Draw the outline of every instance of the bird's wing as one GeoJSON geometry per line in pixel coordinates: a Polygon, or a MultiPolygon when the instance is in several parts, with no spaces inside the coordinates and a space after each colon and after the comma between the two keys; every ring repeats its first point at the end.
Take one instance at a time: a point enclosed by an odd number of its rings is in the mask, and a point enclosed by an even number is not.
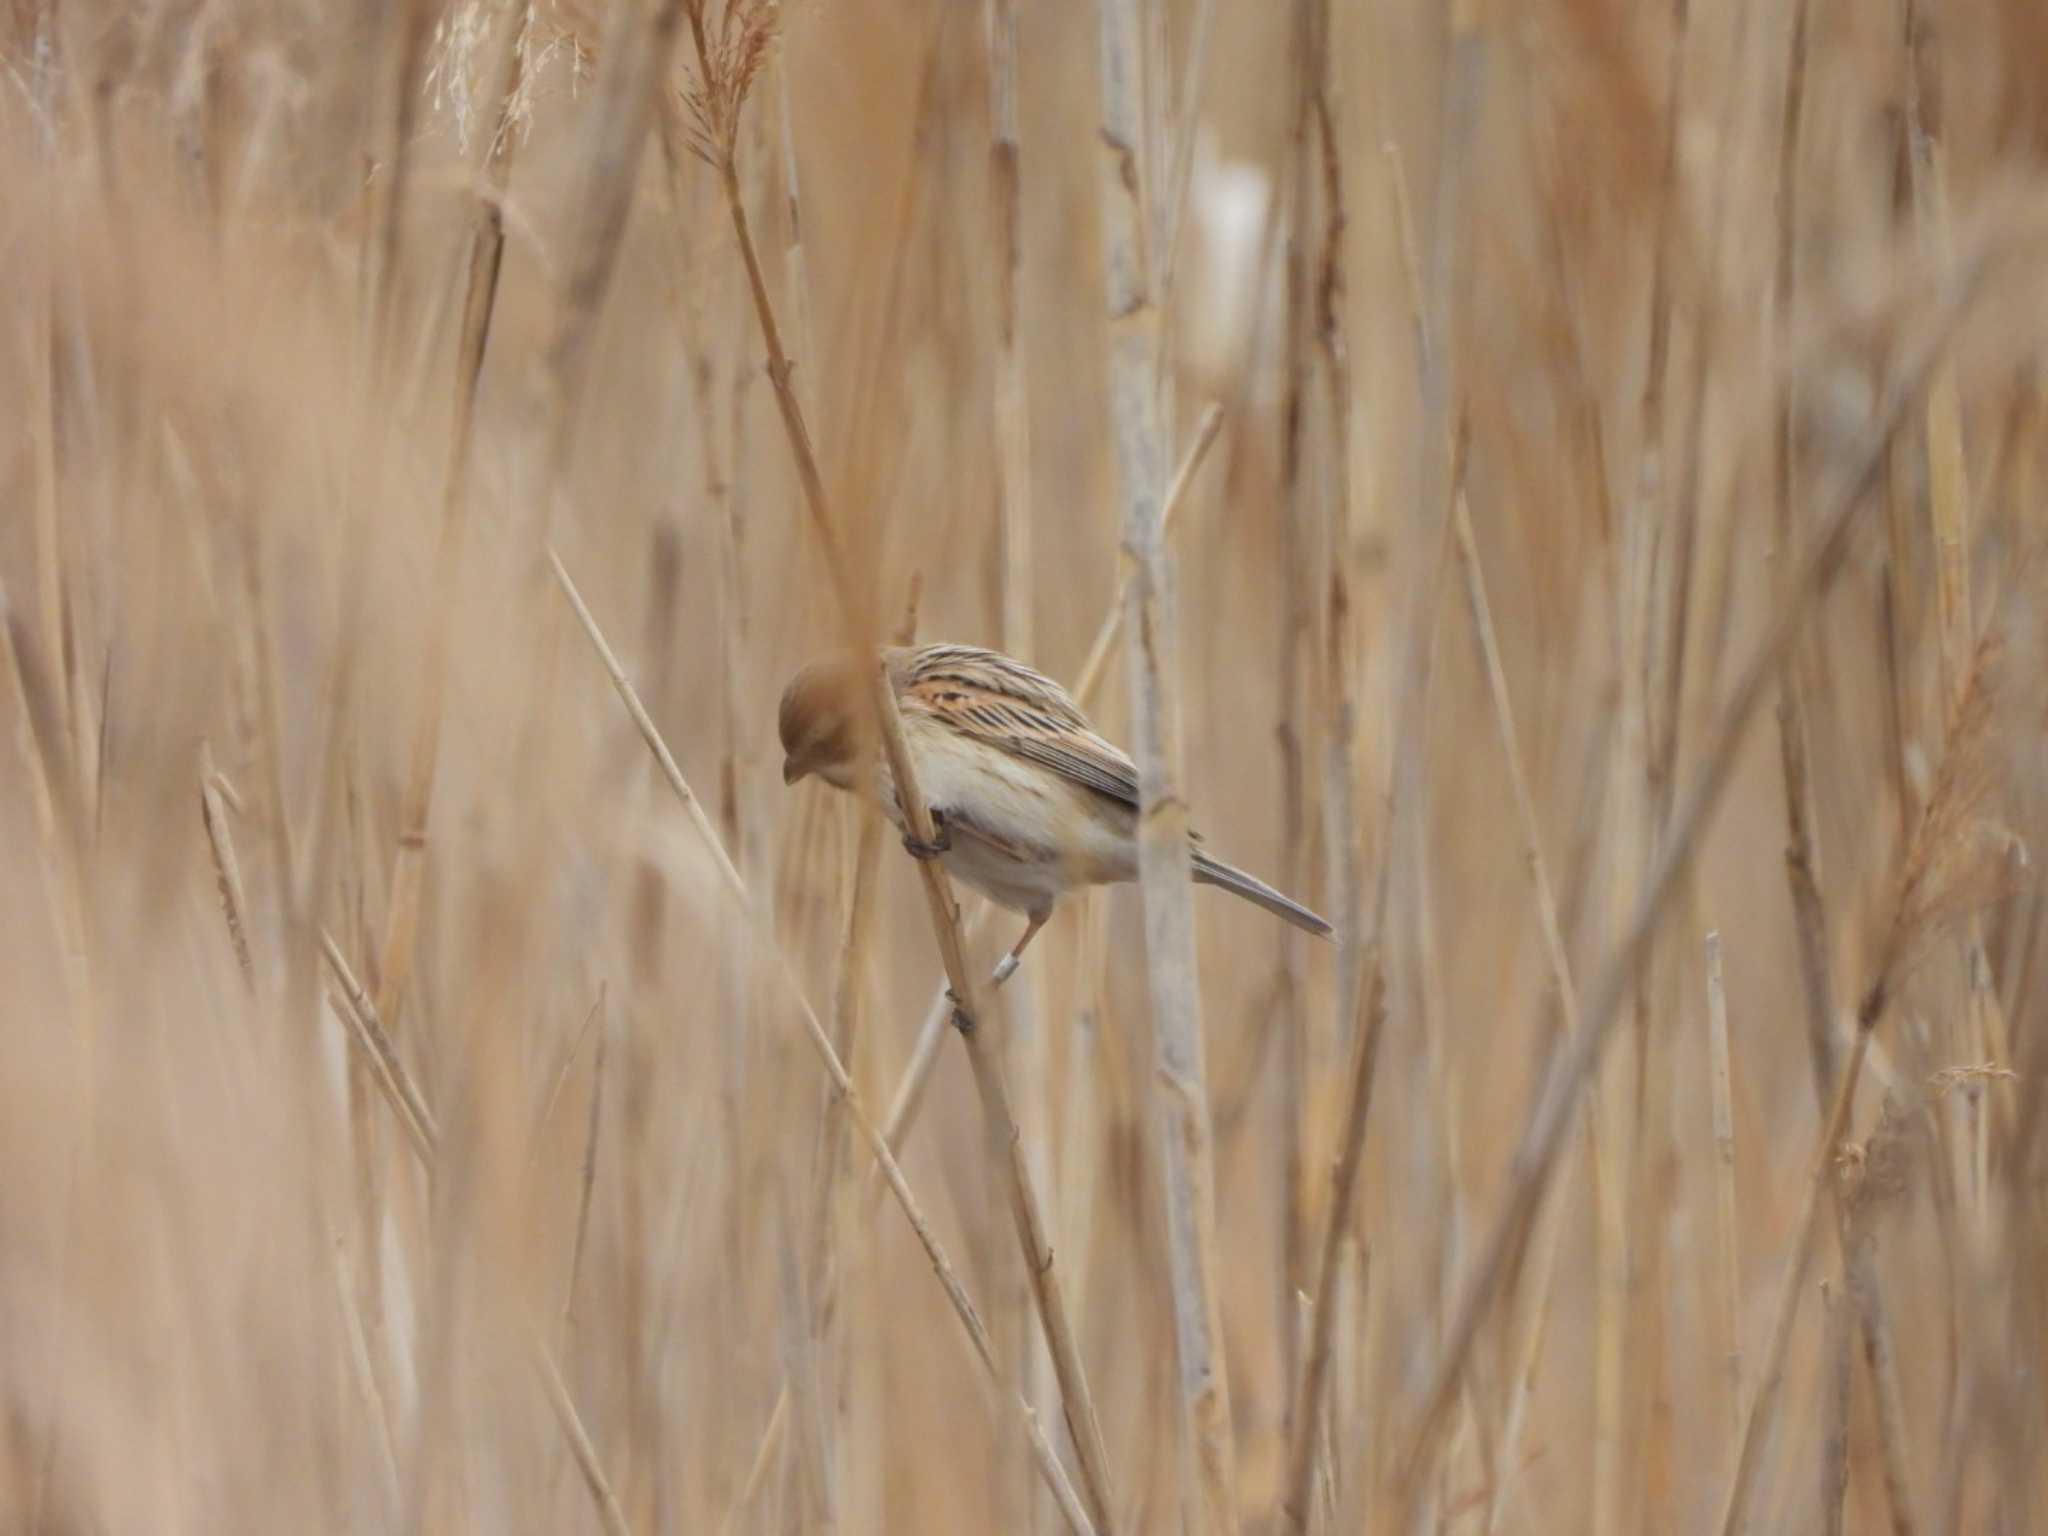
{"type": "Polygon", "coordinates": [[[1097,734],[1067,693],[1054,681],[999,653],[965,645],[934,645],[892,654],[891,664],[900,700],[960,734],[1046,768],[1117,803],[1136,809],[1139,803],[1138,777],[1132,761],[1118,748],[1097,734]]]}

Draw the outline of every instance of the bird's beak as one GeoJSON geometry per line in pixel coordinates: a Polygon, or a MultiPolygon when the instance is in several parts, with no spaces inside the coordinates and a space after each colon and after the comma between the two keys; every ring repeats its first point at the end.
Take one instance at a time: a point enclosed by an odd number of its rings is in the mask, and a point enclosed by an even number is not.
{"type": "Polygon", "coordinates": [[[793,785],[805,776],[810,770],[793,757],[786,756],[783,764],[782,775],[785,785],[793,785]]]}

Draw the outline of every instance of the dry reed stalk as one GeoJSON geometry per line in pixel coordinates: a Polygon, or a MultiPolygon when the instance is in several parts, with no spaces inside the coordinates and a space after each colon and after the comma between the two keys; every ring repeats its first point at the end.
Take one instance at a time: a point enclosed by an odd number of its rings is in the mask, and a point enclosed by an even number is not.
{"type": "Polygon", "coordinates": [[[330,934],[321,933],[321,949],[340,988],[345,1006],[337,1011],[350,1032],[350,1038],[362,1048],[362,1060],[378,1088],[390,1102],[423,1166],[431,1170],[440,1139],[439,1126],[408,1072],[374,1010],[374,1006],[330,934]]]}
{"type": "Polygon", "coordinates": [[[247,899],[228,821],[227,805],[214,769],[210,745],[202,741],[200,756],[201,810],[216,870],[216,881],[232,949],[246,988],[254,989],[254,970],[247,937],[247,899]]]}
{"type": "Polygon", "coordinates": [[[1322,1411],[1331,1370],[1340,1261],[1355,1199],[1385,1014],[1385,964],[1377,930],[1383,921],[1387,877],[1384,864],[1367,980],[1360,996],[1361,1016],[1355,1023],[1349,1095],[1318,1261],[1314,1301],[1305,1340],[1307,1346],[1300,1398],[1294,1413],[1283,1516],[1290,1531],[1302,1533],[1309,1531],[1318,1449],[1328,1434],[1322,1411]]]}
{"type": "MultiPolygon", "coordinates": [[[[846,1115],[869,1148],[931,1262],[985,1369],[995,1378],[995,1364],[986,1329],[923,1212],[887,1142],[863,1108],[859,1093],[782,952],[771,943],[775,974],[800,1014],[808,1039],[824,1065],[846,1115]]],[[[554,575],[633,721],[655,757],[667,783],[682,804],[738,907],[751,915],[754,910],[753,898],[694,792],[688,784],[565,567],[552,549],[548,555],[554,575]]],[[[1076,1535],[1090,1528],[1073,1493],[1034,1413],[1026,1406],[1026,1420],[1041,1469],[1076,1535]]]]}
{"type": "MultiPolygon", "coordinates": [[[[34,360],[32,530],[37,616],[35,648],[40,666],[50,685],[48,691],[54,716],[46,745],[54,763],[67,754],[75,763],[81,754],[70,716],[70,689],[66,681],[66,611],[58,484],[58,275],[49,243],[36,241],[41,268],[32,278],[34,291],[30,342],[34,360]]],[[[44,180],[43,215],[56,229],[55,125],[39,138],[39,168],[44,180]]],[[[42,85],[44,115],[50,114],[56,73],[51,70],[42,85]]],[[[22,663],[17,644],[16,667],[22,663]]]]}
{"type": "MultiPolygon", "coordinates": [[[[1669,397],[1686,174],[1679,148],[1687,120],[1691,5],[1673,0],[1661,116],[1661,161],[1654,193],[1647,352],[1641,389],[1639,457],[1625,520],[1615,597],[1622,663],[1616,772],[1613,781],[1609,894],[1613,932],[1625,931],[1670,820],[1698,491],[1679,480],[1699,464],[1709,354],[1715,337],[1710,302],[1695,328],[1692,406],[1683,424],[1672,421],[1669,397]]],[[[1592,1452],[1592,1530],[1602,1536],[1619,1536],[1647,1482],[1641,1468],[1654,1457],[1641,1387],[1657,1368],[1656,1352],[1642,1335],[1652,1320],[1634,1301],[1637,1272],[1651,1273],[1659,1261],[1648,1171],[1658,1162],[1654,1141],[1667,1121],[1662,1048],[1650,1038],[1653,1000],[1668,995],[1666,946],[1653,935],[1627,1001],[1632,1019],[1594,1084],[1603,1126],[1597,1142],[1595,1416],[1592,1452]]]]}
{"type": "MultiPolygon", "coordinates": [[[[1781,682],[1777,719],[1787,824],[1786,859],[1816,1101],[1824,1114],[1829,1101],[1838,1051],[1829,939],[1810,765],[1811,738],[1806,700],[1811,666],[1808,646],[1797,646],[1781,682]]],[[[1793,15],[1778,140],[1777,187],[1778,220],[1774,292],[1775,321],[1781,338],[1790,336],[1795,312],[1799,180],[1797,170],[1807,69],[1809,4],[1799,0],[1793,15]]],[[[1799,479],[1794,434],[1800,401],[1796,378],[1788,378],[1775,420],[1773,455],[1775,523],[1780,541],[1789,544],[1794,534],[1799,479]]],[[[1872,1374],[1882,1453],[1898,1536],[1909,1536],[1912,1527],[1899,1432],[1903,1416],[1899,1403],[1887,1395],[1898,1390],[1897,1377],[1872,1374]]],[[[1891,1329],[1876,1274],[1867,1286],[1849,1292],[1869,1360],[1892,1356],[1891,1329]]]]}
{"type": "MultiPolygon", "coordinates": [[[[1339,937],[1333,1035],[1350,1036],[1356,1057],[1316,1273],[1308,1334],[1288,1348],[1291,1436],[1284,1509],[1296,1530],[1306,1530],[1314,1496],[1316,1450],[1335,1434],[1326,1412],[1341,1244],[1348,1239],[1386,1005],[1384,920],[1398,791],[1388,797],[1389,814],[1378,845],[1383,853],[1380,888],[1368,941],[1360,894],[1362,861],[1352,790],[1358,776],[1352,605],[1351,371],[1344,315],[1346,207],[1332,93],[1329,0],[1316,0],[1296,15],[1297,86],[1312,124],[1320,188],[1320,228],[1313,299],[1305,304],[1326,392],[1328,492],[1321,552],[1323,642],[1323,808],[1332,922],[1339,937]],[[1292,1380],[1292,1361],[1303,1346],[1307,1352],[1298,1385],[1292,1380]]],[[[1283,1275],[1307,1241],[1307,1182],[1301,1141],[1307,1127],[1295,1124],[1290,1134],[1283,1275]]],[[[1312,1052],[1299,1011],[1290,1036],[1288,1096],[1302,1108],[1312,1052]]],[[[1289,939],[1288,991],[1299,985],[1303,945],[1289,939]]],[[[1285,662],[1290,707],[1301,697],[1293,691],[1299,654],[1285,662]]],[[[1297,166],[1296,196],[1308,202],[1309,170],[1297,166]]],[[[1294,151],[1307,158],[1311,146],[1297,137],[1294,151]]],[[[1420,751],[1419,743],[1401,742],[1395,752],[1420,751]]],[[[1286,645],[1298,644],[1300,629],[1291,627],[1286,645]]],[[[1305,218],[1295,227],[1306,238],[1305,218]]]]}
{"type": "Polygon", "coordinates": [[[367,343],[359,353],[376,388],[386,383],[394,335],[407,195],[412,169],[412,142],[420,98],[419,75],[435,9],[421,0],[393,0],[372,10],[379,24],[372,38],[371,87],[365,107],[371,122],[364,151],[372,171],[366,186],[372,209],[364,230],[365,244],[359,260],[359,323],[367,343]]]}
{"type": "Polygon", "coordinates": [[[550,1348],[535,1330],[533,1337],[533,1357],[547,1396],[598,1512],[607,1536],[631,1536],[631,1528],[550,1348]]]}
{"type": "MultiPolygon", "coordinates": [[[[1557,992],[1565,1039],[1575,1038],[1583,1028],[1576,988],[1526,772],[1505,671],[1466,496],[1461,488],[1454,500],[1455,539],[1477,643],[1486,672],[1490,704],[1509,779],[1522,841],[1523,864],[1529,875],[1546,957],[1557,992]]],[[[1511,1394],[1494,1477],[1490,1479],[1485,1530],[1497,1531],[1520,1463],[1519,1444],[1552,1302],[1568,1206],[1561,1193],[1546,1202],[1547,1219],[1537,1247],[1535,1304],[1509,1389],[1511,1394]]],[[[1589,1097],[1584,1111],[1587,1169],[1598,1169],[1599,1124],[1597,1102],[1589,1097]]]]}
{"type": "Polygon", "coordinates": [[[1740,1439],[1737,1462],[1720,1526],[1723,1536],[1734,1536],[1747,1529],[1749,1504],[1760,1469],[1763,1448],[1783,1379],[1785,1354],[1818,1227],[1816,1216],[1822,1189],[1830,1178],[1836,1152],[1845,1133],[1854,1092],[1874,1028],[1883,1011],[1884,991],[1875,985],[1859,1010],[1857,1032],[1823,1125],[1819,1146],[1808,1167],[1801,1210],[1795,1221],[1795,1241],[1781,1288],[1755,1391],[1740,1439]]]}
{"type": "Polygon", "coordinates": [[[792,330],[801,356],[815,356],[811,315],[810,284],[803,234],[804,230],[795,144],[787,50],[780,50],[776,59],[781,131],[780,141],[785,240],[784,248],[785,280],[792,308],[792,330]]]}
{"type": "Polygon", "coordinates": [[[1887,1111],[1866,1147],[1862,1170],[1853,1191],[1839,1200],[1846,1300],[1855,1308],[1862,1325],[1863,1352],[1878,1431],[1881,1469],[1894,1536],[1913,1536],[1918,1526],[1910,1476],[1903,1387],[1891,1328],[1871,1325],[1884,1319],[1874,1206],[1877,1198],[1898,1180],[1886,1167],[1888,1150],[1899,1142],[1887,1111]]]}
{"type": "Polygon", "coordinates": [[[562,495],[597,317],[615,269],[635,189],[638,167],[689,0],[618,0],[607,28],[598,78],[594,86],[578,202],[569,224],[574,239],[563,264],[558,313],[544,360],[541,409],[543,447],[539,547],[547,545],[556,500],[562,495]]]}
{"type": "Polygon", "coordinates": [[[995,362],[996,512],[1002,575],[999,630],[1009,654],[1026,657],[1034,655],[1029,416],[1024,357],[1019,342],[1019,293],[1023,256],[1017,68],[1017,20],[1015,0],[985,0],[989,109],[990,254],[995,276],[995,362]]]}
{"type": "MultiPolygon", "coordinates": [[[[1172,313],[1180,238],[1191,186],[1202,96],[1214,20],[1215,0],[1196,0],[1171,134],[1162,141],[1172,147],[1172,163],[1164,192],[1163,243],[1159,279],[1162,310],[1172,313]]],[[[1163,75],[1168,53],[1163,43],[1155,51],[1163,75]]],[[[1158,364],[1163,373],[1167,361],[1163,351],[1158,364]]]]}
{"type": "MultiPolygon", "coordinates": [[[[1952,729],[1965,700],[1977,638],[1972,611],[1971,571],[1971,500],[1963,438],[1961,399],[1955,360],[1946,358],[1930,383],[1925,419],[1928,509],[1935,561],[1935,609],[1939,643],[1943,734],[1952,729]]],[[[1908,0],[1903,8],[1907,49],[1905,98],[1912,198],[1923,244],[1936,261],[1949,261],[1951,246],[1946,171],[1938,22],[1919,0],[1908,0]]],[[[1961,936],[1967,1023],[1981,1059],[2003,1062],[2011,1059],[2004,1018],[1997,1002],[1980,927],[1973,916],[1961,936]]],[[[2004,1094],[1989,1097],[1986,1130],[2006,1127],[2009,1104],[2004,1094]]],[[[1980,1180],[1975,1188],[1980,1206],[1990,1195],[1980,1180]]]]}
{"type": "Polygon", "coordinates": [[[1403,1457],[1403,1506],[1409,1509],[1480,1324],[1520,1249],[1530,1218],[1554,1171],[1572,1107],[1597,1066],[1635,976],[1731,779],[1737,749],[1813,606],[1831,588],[1844,563],[1855,513],[1878,479],[1888,451],[1968,301],[1977,292],[1989,265],[1987,254],[1962,264],[1937,309],[1936,323],[1898,372],[1897,383],[1849,457],[1849,469],[1798,564],[1796,577],[1731,691],[1704,755],[1702,772],[1681,804],[1631,921],[1591,998],[1584,1031],[1555,1061],[1521,1139],[1503,1208],[1481,1246],[1447,1327],[1443,1354],[1430,1376],[1409,1456],[1403,1457]]]}
{"type": "MultiPolygon", "coordinates": [[[[837,1286],[846,1236],[860,1207],[852,1202],[854,1191],[844,1176],[849,1147],[843,1107],[835,1097],[827,1104],[821,1127],[808,1213],[815,1235],[808,1279],[812,1337],[830,1344],[839,1305],[837,1286]]],[[[833,1042],[850,1067],[860,1030],[878,900],[875,893],[882,843],[883,820],[867,808],[850,802],[841,808],[858,820],[833,997],[833,1042]]],[[[831,1445],[842,1448],[852,1443],[853,1394],[843,1389],[835,1395],[831,1445]]],[[[901,646],[914,641],[922,587],[921,577],[913,571],[903,616],[892,639],[901,646]]],[[[833,1489],[842,1479],[827,1478],[833,1489]]]]}
{"type": "MultiPolygon", "coordinates": [[[[989,259],[993,274],[995,491],[998,626],[1001,648],[1011,656],[1030,657],[1036,653],[1027,377],[1019,333],[1019,294],[1023,255],[1017,64],[1017,18],[1014,0],[987,0],[984,8],[988,82],[989,259]]],[[[1035,973],[1016,977],[1007,1002],[1004,1048],[1033,1143],[1045,1149],[1052,1115],[1050,1052],[1042,994],[1035,973]]],[[[1014,1359],[1022,1392],[1034,1397],[1038,1363],[1024,1278],[1016,1260],[997,1267],[1000,1313],[996,1324],[1014,1359]]],[[[1004,1529],[1029,1529],[1030,1481],[1006,1475],[1000,1479],[1004,1529]]],[[[1043,1184],[1050,1159],[1037,1158],[1039,1180],[1043,1184]]]]}
{"type": "Polygon", "coordinates": [[[467,254],[449,444],[420,672],[421,692],[415,711],[379,960],[377,1010],[389,1027],[396,1029],[411,975],[423,884],[429,818],[437,769],[453,617],[465,528],[477,389],[491,328],[504,245],[503,200],[517,136],[512,119],[522,80],[520,36],[528,7],[520,0],[501,0],[493,73],[495,109],[484,145],[467,254]]]}
{"type": "MultiPolygon", "coordinates": [[[[1127,610],[1126,599],[1133,577],[1129,570],[1120,568],[1115,594],[1099,625],[1071,693],[1083,711],[1091,708],[1105,675],[1107,662],[1117,641],[1122,637],[1127,610]]],[[[1193,479],[1219,434],[1223,413],[1221,404],[1213,401],[1204,411],[1170,485],[1161,509],[1160,524],[1162,539],[1173,532],[1193,479]]]]}
{"type": "Polygon", "coordinates": [[[1741,1345],[1741,1275],[1736,1178],[1736,1149],[1733,1120],[1731,1052],[1720,932],[1710,930],[1705,941],[1713,1136],[1716,1148],[1716,1245],[1719,1252],[1721,1326],[1726,1349],[1727,1388],[1732,1433],[1731,1450],[1739,1447],[1743,1418],[1743,1355],[1741,1345]]]}
{"type": "Polygon", "coordinates": [[[1821,1390],[1823,1414],[1821,1456],[1821,1508],[1823,1536],[1842,1536],[1849,1466],[1848,1445],[1852,1321],[1848,1302],[1823,1280],[1821,1294],[1824,1317],[1822,1349],[1821,1390]]]}
{"type": "MultiPolygon", "coordinates": [[[[321,934],[322,949],[342,991],[344,1004],[337,1012],[348,1026],[347,1035],[394,1115],[404,1129],[423,1169],[431,1179],[436,1175],[442,1136],[434,1115],[376,1017],[372,1005],[331,936],[321,934]]],[[[565,1438],[599,1512],[602,1523],[611,1536],[629,1536],[629,1528],[616,1495],[564,1381],[553,1350],[537,1326],[528,1333],[533,1360],[565,1438]]]]}
{"type": "Polygon", "coordinates": [[[593,1066],[573,1239],[559,1319],[566,1325],[574,1321],[577,1288],[588,1231],[604,1100],[605,1067],[607,1062],[610,1036],[606,1012],[607,989],[601,986],[593,1012],[598,1038],[593,1066]]]}
{"type": "MultiPolygon", "coordinates": [[[[1351,933],[1351,942],[1369,950],[1369,967],[1354,998],[1362,1013],[1356,1019],[1339,1021],[1353,1036],[1349,1094],[1339,1134],[1318,1269],[1315,1308],[1299,1399],[1294,1412],[1283,1516],[1291,1531],[1306,1531],[1313,1490],[1314,1447],[1329,1377],[1339,1256],[1349,1227],[1363,1152],[1385,1014],[1387,922],[1404,813],[1419,836],[1421,816],[1419,805],[1434,652],[1433,638],[1442,579],[1448,560],[1452,519],[1446,515],[1441,526],[1445,536],[1405,613],[1404,652],[1394,705],[1394,755],[1391,791],[1385,796],[1379,836],[1380,873],[1370,918],[1355,912],[1352,921],[1368,925],[1351,933]]],[[[1467,440],[1462,429],[1450,442],[1449,491],[1453,499],[1463,491],[1467,440]]]]}
{"type": "MultiPolygon", "coordinates": [[[[1309,460],[1311,422],[1309,403],[1316,357],[1310,267],[1315,228],[1314,105],[1321,84],[1328,8],[1318,0],[1294,0],[1291,33],[1293,108],[1288,151],[1289,205],[1285,242],[1284,385],[1280,446],[1281,554],[1286,594],[1280,611],[1275,729],[1284,836],[1280,872],[1282,888],[1299,891],[1308,885],[1310,846],[1309,743],[1302,735],[1320,592],[1313,578],[1312,557],[1322,545],[1311,533],[1315,506],[1309,460]]],[[[1287,1141],[1283,1164],[1281,1259],[1278,1289],[1283,1391],[1290,1408],[1299,1399],[1302,1343],[1297,1302],[1310,1282],[1309,1111],[1314,1045],[1307,1006],[1307,939],[1291,930],[1283,936],[1276,1027],[1283,1045],[1280,1110],[1287,1141]]]]}
{"type": "MultiPolygon", "coordinates": [[[[1912,843],[1901,852],[1891,910],[1856,1011],[1856,1031],[1851,1051],[1837,1084],[1810,1165],[1791,1255],[1781,1287],[1722,1522],[1723,1536],[1737,1536],[1747,1528],[1749,1510],[1784,1373],[1785,1353],[1818,1229],[1817,1209],[1841,1148],[1860,1073],[1876,1029],[1886,1013],[1898,976],[1932,929],[1972,898],[1967,875],[1952,864],[1959,844],[1971,835],[1971,822],[1985,786],[1974,758],[1988,719],[1989,668],[1995,643],[1987,639],[1977,646],[1940,771],[1912,843]]],[[[1911,1521],[1902,1502],[1893,1509],[1894,1524],[1911,1521]]]]}
{"type": "Polygon", "coordinates": [[[1156,371],[1161,335],[1155,283],[1161,230],[1145,199],[1156,192],[1157,143],[1148,115],[1145,81],[1165,60],[1145,56],[1137,0],[1101,0],[1101,140],[1098,171],[1103,203],[1111,418],[1121,502],[1121,561],[1131,573],[1125,600],[1134,756],[1139,773],[1138,870],[1160,1107],[1168,1272],[1174,1312],[1182,1423],[1193,1462],[1183,1486],[1193,1497],[1182,1517],[1194,1533],[1234,1532],[1238,1527],[1236,1456],[1216,1278],[1214,1153],[1197,981],[1189,825],[1183,779],[1175,601],[1160,523],[1163,458],[1156,371]]]}
{"type": "MultiPolygon", "coordinates": [[[[1080,1459],[1093,1522],[1106,1532],[1115,1529],[1106,1453],[1061,1288],[1001,1067],[975,1021],[985,1016],[979,980],[969,967],[948,877],[938,859],[918,860],[923,890],[984,1109],[992,1122],[991,1139],[1003,1148],[1015,1221],[1060,1383],[1064,1411],[1080,1459]]],[[[753,41],[746,21],[733,49],[713,50],[704,0],[686,0],[704,89],[700,113],[750,287],[767,357],[766,366],[812,523],[832,575],[850,640],[862,641],[864,605],[828,502],[802,410],[792,386],[792,371],[753,240],[738,182],[734,134],[759,52],[769,46],[766,29],[753,41]]],[[[926,845],[936,840],[934,824],[908,754],[895,697],[885,669],[876,667],[873,690],[880,740],[907,828],[926,845]]],[[[889,1169],[895,1160],[858,1104],[835,1056],[827,1057],[864,1137],[889,1169]]],[[[813,1043],[830,1046],[819,1032],[813,1043]]]]}
{"type": "MultiPolygon", "coordinates": [[[[1835,1068],[1835,1026],[1827,933],[1809,768],[1810,736],[1805,698],[1804,656],[1800,653],[1786,669],[1777,706],[1781,771],[1785,787],[1788,847],[1786,857],[1806,1011],[1807,1034],[1817,1100],[1825,1107],[1835,1068]]],[[[1778,143],[1777,186],[1778,219],[1774,295],[1775,322],[1781,341],[1790,334],[1794,313],[1798,219],[1798,157],[1806,72],[1808,4],[1800,0],[1794,10],[1778,143]]],[[[1787,380],[1776,416],[1773,447],[1775,525],[1781,543],[1793,538],[1795,519],[1795,426],[1800,399],[1796,378],[1787,380]]]]}

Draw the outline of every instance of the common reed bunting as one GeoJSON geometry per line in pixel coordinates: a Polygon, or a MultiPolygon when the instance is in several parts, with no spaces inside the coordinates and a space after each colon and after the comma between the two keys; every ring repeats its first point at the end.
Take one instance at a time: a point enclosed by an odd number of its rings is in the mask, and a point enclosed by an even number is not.
{"type": "MultiPolygon", "coordinates": [[[[933,846],[918,845],[906,828],[885,757],[874,753],[874,784],[882,806],[914,855],[942,858],[949,872],[999,905],[1026,915],[1028,926],[995,971],[997,982],[1007,978],[1062,896],[1078,887],[1137,880],[1139,784],[1133,761],[1097,733],[1060,685],[1003,654],[967,645],[935,644],[884,651],[915,773],[933,814],[937,837],[933,846]]],[[[842,790],[858,791],[869,724],[861,693],[866,679],[854,658],[843,653],[812,661],[798,671],[783,694],[778,715],[785,785],[814,774],[842,790]]],[[[1221,887],[1320,937],[1332,933],[1327,921],[1256,878],[1193,849],[1193,880],[1221,887]]]]}

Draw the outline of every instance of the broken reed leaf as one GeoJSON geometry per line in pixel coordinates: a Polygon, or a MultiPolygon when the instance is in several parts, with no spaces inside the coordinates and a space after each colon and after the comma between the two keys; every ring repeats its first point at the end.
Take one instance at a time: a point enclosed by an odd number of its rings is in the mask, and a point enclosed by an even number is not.
{"type": "Polygon", "coordinates": [[[1994,1061],[1987,1061],[1976,1064],[1960,1064],[1941,1068],[1929,1075],[1928,1083],[1936,1097],[1945,1097],[1958,1086],[1989,1081],[2018,1082],[2019,1073],[1994,1061]]]}

